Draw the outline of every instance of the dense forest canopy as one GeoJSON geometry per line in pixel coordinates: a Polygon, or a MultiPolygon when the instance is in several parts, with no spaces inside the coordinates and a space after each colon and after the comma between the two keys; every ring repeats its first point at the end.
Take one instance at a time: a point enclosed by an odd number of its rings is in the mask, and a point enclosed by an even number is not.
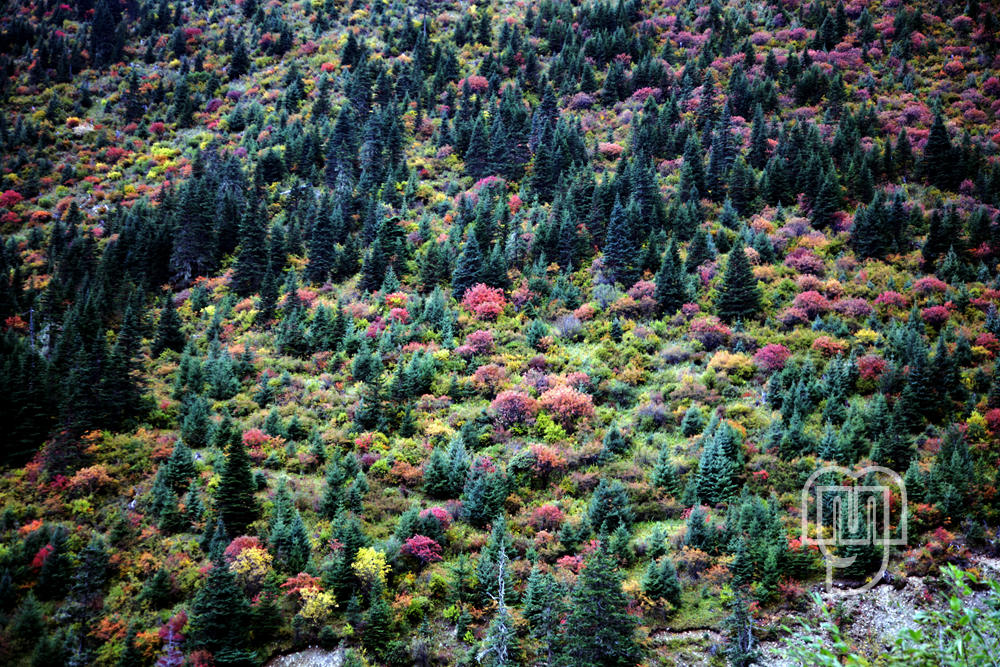
{"type": "MultiPolygon", "coordinates": [[[[344,649],[344,664],[749,665],[763,656],[826,573],[820,552],[800,539],[799,491],[823,464],[887,467],[906,479],[910,544],[891,550],[891,577],[946,577],[961,598],[981,559],[1000,550],[1000,219],[1000,23],[989,3],[882,0],[448,2],[416,1],[8,0],[0,25],[0,609],[0,661],[14,665],[253,665],[306,646],[344,649]]],[[[837,650],[918,664],[946,664],[955,645],[988,656],[991,630],[943,645],[910,636],[888,646],[843,636],[837,650]]],[[[838,550],[854,559],[843,580],[860,583],[875,574],[883,553],[871,544],[838,550]]],[[[944,615],[926,622],[962,626],[944,615]]]]}

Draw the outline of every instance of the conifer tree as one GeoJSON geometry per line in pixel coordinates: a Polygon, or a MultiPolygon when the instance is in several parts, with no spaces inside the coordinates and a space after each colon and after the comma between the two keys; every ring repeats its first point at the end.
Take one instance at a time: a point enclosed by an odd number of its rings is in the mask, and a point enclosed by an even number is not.
{"type": "Polygon", "coordinates": [[[250,460],[242,440],[236,439],[230,442],[215,496],[215,510],[230,535],[241,535],[245,533],[248,525],[258,518],[258,509],[254,491],[256,487],[251,470],[250,460]]]}
{"type": "Polygon", "coordinates": [[[180,328],[181,321],[174,306],[171,293],[166,293],[163,298],[163,303],[154,340],[151,347],[152,357],[158,357],[164,350],[169,349],[178,352],[183,350],[186,340],[180,328]]]}
{"type": "Polygon", "coordinates": [[[641,652],[634,638],[635,618],[627,613],[627,599],[621,588],[622,578],[603,544],[589,557],[580,574],[569,604],[570,613],[564,626],[562,649],[556,657],[555,664],[561,667],[623,667],[635,665],[641,659],[641,652]]]}
{"type": "Polygon", "coordinates": [[[604,267],[608,280],[627,286],[633,285],[638,278],[638,271],[636,264],[638,257],[638,249],[635,237],[628,214],[622,206],[620,199],[616,198],[609,221],[604,246],[604,267]]]}
{"type": "Polygon", "coordinates": [[[247,296],[261,290],[268,267],[267,222],[264,212],[258,201],[257,205],[248,207],[240,220],[239,233],[240,242],[232,280],[233,291],[242,296],[247,296]]]}
{"type": "Polygon", "coordinates": [[[536,563],[529,574],[521,609],[523,617],[528,621],[531,635],[542,642],[546,652],[546,660],[551,663],[557,646],[562,616],[565,610],[561,588],[551,572],[541,570],[536,563]]]}
{"type": "Polygon", "coordinates": [[[659,270],[656,275],[656,286],[655,297],[659,312],[666,315],[670,315],[676,312],[688,299],[684,279],[684,272],[678,255],[676,243],[672,240],[662,258],[659,270]]]}
{"type": "Polygon", "coordinates": [[[610,532],[621,526],[628,528],[634,519],[634,513],[626,490],[620,479],[609,482],[606,478],[602,478],[592,496],[588,509],[588,517],[595,530],[610,532]]]}
{"type": "Polygon", "coordinates": [[[383,656],[388,646],[391,635],[391,611],[385,596],[385,585],[380,578],[376,578],[372,587],[370,605],[365,617],[364,632],[363,636],[365,647],[372,651],[376,656],[383,656]]]}
{"type": "Polygon", "coordinates": [[[738,239],[730,249],[725,274],[716,307],[717,312],[720,318],[726,321],[731,321],[738,319],[755,317],[760,312],[760,291],[745,253],[742,239],[738,239]]]}
{"type": "Polygon", "coordinates": [[[188,640],[190,647],[205,649],[211,653],[216,664],[231,665],[245,664],[251,657],[251,653],[247,650],[248,636],[249,605],[233,574],[223,562],[215,562],[193,601],[190,614],[190,636],[188,640]]]}
{"type": "Polygon", "coordinates": [[[483,257],[478,243],[474,234],[470,234],[459,257],[451,280],[453,295],[459,302],[467,290],[480,281],[480,277],[483,266],[483,257]]]}

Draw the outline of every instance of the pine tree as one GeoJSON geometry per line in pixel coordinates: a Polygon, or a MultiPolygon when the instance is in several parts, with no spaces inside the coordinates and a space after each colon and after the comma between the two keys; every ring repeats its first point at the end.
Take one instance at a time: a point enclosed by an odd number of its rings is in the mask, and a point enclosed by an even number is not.
{"type": "Polygon", "coordinates": [[[742,239],[738,238],[737,242],[732,246],[729,253],[725,275],[716,306],[717,313],[722,320],[729,321],[739,319],[756,317],[760,310],[760,291],[744,251],[742,239]]]}
{"type": "Polygon", "coordinates": [[[233,574],[223,562],[216,562],[209,571],[206,579],[196,595],[191,606],[190,621],[191,632],[188,642],[191,647],[204,649],[212,653],[216,664],[237,665],[249,660],[252,654],[247,650],[248,638],[249,605],[233,574]]]}
{"type": "Polygon", "coordinates": [[[616,198],[611,214],[606,235],[604,250],[604,267],[607,278],[611,281],[628,287],[634,284],[638,278],[638,271],[636,264],[638,257],[638,249],[634,233],[627,213],[622,206],[620,199],[616,198]]]}
{"type": "Polygon", "coordinates": [[[187,342],[180,328],[181,322],[173,303],[172,295],[168,293],[163,296],[163,304],[154,340],[151,347],[151,352],[154,357],[158,357],[164,350],[169,349],[179,353],[184,347],[187,342]]]}
{"type": "Polygon", "coordinates": [[[606,478],[602,478],[592,496],[588,508],[588,517],[595,530],[610,532],[621,526],[630,527],[634,518],[634,513],[626,490],[620,479],[609,482],[606,478]]]}
{"type": "Polygon", "coordinates": [[[955,175],[955,150],[952,144],[941,113],[937,111],[927,140],[919,167],[920,173],[930,182],[943,189],[954,187],[955,175]]]}
{"type": "Polygon", "coordinates": [[[659,270],[656,275],[656,286],[655,297],[659,312],[666,315],[673,315],[688,299],[684,278],[684,272],[678,255],[676,243],[672,240],[662,258],[659,270]]]}
{"type": "Polygon", "coordinates": [[[242,441],[235,438],[229,446],[215,497],[216,511],[229,534],[237,536],[245,533],[248,525],[258,518],[258,508],[254,493],[256,486],[251,469],[250,460],[242,441]]]}
{"type": "Polygon", "coordinates": [[[628,600],[621,588],[622,576],[616,569],[605,547],[601,545],[588,559],[580,574],[569,604],[570,613],[564,626],[561,650],[555,661],[556,665],[568,667],[623,667],[635,665],[641,659],[641,652],[634,638],[636,619],[627,612],[628,600]]]}
{"type": "Polygon", "coordinates": [[[385,585],[380,578],[376,578],[371,591],[371,602],[365,617],[364,631],[363,635],[365,647],[370,650],[377,656],[383,656],[391,637],[391,610],[385,598],[385,585]]]}
{"type": "Polygon", "coordinates": [[[240,221],[239,232],[240,242],[232,280],[232,289],[241,296],[247,296],[261,290],[268,267],[267,226],[267,219],[259,203],[257,205],[248,207],[240,221]]]}
{"type": "Polygon", "coordinates": [[[725,652],[730,666],[735,667],[749,667],[757,663],[759,653],[757,649],[757,641],[753,633],[753,621],[745,598],[741,595],[735,595],[730,605],[732,612],[725,622],[727,641],[725,652]]]}
{"type": "Polygon", "coordinates": [[[551,572],[541,570],[536,563],[532,569],[528,579],[521,609],[523,617],[528,621],[531,635],[543,642],[547,662],[551,663],[557,646],[562,616],[565,610],[561,589],[551,572]]]}
{"type": "Polygon", "coordinates": [[[811,220],[814,227],[818,229],[824,229],[832,224],[836,212],[840,210],[842,199],[841,189],[835,172],[832,168],[827,173],[824,178],[820,189],[813,203],[811,220]]]}
{"type": "Polygon", "coordinates": [[[459,257],[451,280],[453,295],[459,302],[467,290],[480,281],[480,275],[483,265],[483,259],[479,245],[474,234],[470,234],[459,257]]]}

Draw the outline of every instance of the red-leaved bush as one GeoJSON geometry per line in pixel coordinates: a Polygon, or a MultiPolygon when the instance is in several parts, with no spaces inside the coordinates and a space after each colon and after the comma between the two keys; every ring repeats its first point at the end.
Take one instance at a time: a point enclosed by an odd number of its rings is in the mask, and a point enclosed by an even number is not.
{"type": "Polygon", "coordinates": [[[809,273],[821,276],[825,273],[825,267],[823,261],[808,248],[800,247],[794,250],[785,258],[784,263],[787,266],[803,273],[809,273]]]}
{"type": "Polygon", "coordinates": [[[856,361],[856,366],[858,370],[860,378],[864,380],[877,380],[886,370],[888,366],[887,362],[881,357],[873,354],[869,354],[858,358],[856,361]]]}
{"type": "Polygon", "coordinates": [[[486,364],[477,368],[473,376],[473,384],[479,389],[487,394],[494,394],[507,379],[507,372],[505,367],[494,364],[486,364]]]}
{"type": "Polygon", "coordinates": [[[462,305],[480,319],[489,320],[495,320],[502,312],[507,302],[501,289],[495,288],[479,283],[467,290],[462,298],[462,305]]]}
{"type": "Polygon", "coordinates": [[[864,299],[858,298],[849,298],[838,301],[833,304],[833,308],[839,313],[848,317],[855,318],[861,318],[866,317],[872,313],[873,309],[869,303],[864,299]]]}
{"type": "Polygon", "coordinates": [[[887,308],[893,307],[900,308],[905,308],[907,304],[906,298],[898,292],[889,290],[889,291],[881,292],[874,302],[876,306],[884,306],[887,308]]]}
{"type": "Polygon", "coordinates": [[[436,541],[426,536],[417,534],[407,539],[401,548],[401,552],[420,561],[422,565],[442,560],[441,547],[436,541]]]}
{"type": "Polygon", "coordinates": [[[578,420],[592,417],[594,413],[594,406],[590,396],[568,387],[563,386],[550,389],[542,394],[540,398],[541,406],[551,413],[555,420],[567,428],[572,428],[578,420]]]}
{"type": "Polygon", "coordinates": [[[914,282],[913,289],[920,294],[941,293],[947,290],[948,284],[934,276],[926,276],[914,282]]]}
{"type": "Polygon", "coordinates": [[[455,350],[461,356],[470,356],[478,354],[483,354],[493,351],[494,339],[492,333],[487,330],[477,330],[467,335],[464,344],[455,350]]]}
{"type": "Polygon", "coordinates": [[[754,361],[758,368],[765,371],[770,372],[776,371],[782,369],[791,354],[788,348],[783,345],[775,343],[770,343],[759,349],[754,356],[754,361]]]}
{"type": "Polygon", "coordinates": [[[529,524],[538,531],[555,531],[560,527],[565,517],[563,511],[554,504],[549,503],[539,506],[533,510],[529,519],[529,524]]]}
{"type": "Polygon", "coordinates": [[[534,418],[539,409],[538,401],[524,392],[513,390],[508,390],[499,393],[490,405],[495,419],[500,426],[507,428],[534,418]]]}
{"type": "Polygon", "coordinates": [[[829,357],[837,356],[846,353],[847,349],[847,344],[837,340],[829,336],[820,336],[813,341],[812,349],[818,351],[823,355],[829,357]]]}
{"type": "Polygon", "coordinates": [[[934,327],[939,327],[945,323],[950,318],[950,312],[946,306],[937,305],[924,308],[921,312],[922,319],[928,324],[934,327]]]}
{"type": "Polygon", "coordinates": [[[263,549],[264,548],[258,537],[244,535],[234,538],[226,548],[224,552],[224,557],[228,562],[232,562],[239,554],[248,549],[253,548],[263,549]]]}
{"type": "Polygon", "coordinates": [[[821,294],[815,290],[811,290],[797,294],[793,302],[793,307],[802,309],[810,320],[816,317],[816,316],[829,310],[830,305],[828,300],[821,294]]]}
{"type": "Polygon", "coordinates": [[[706,350],[711,351],[726,343],[733,332],[716,317],[710,316],[696,319],[691,322],[690,331],[693,338],[697,340],[704,346],[706,350]]]}

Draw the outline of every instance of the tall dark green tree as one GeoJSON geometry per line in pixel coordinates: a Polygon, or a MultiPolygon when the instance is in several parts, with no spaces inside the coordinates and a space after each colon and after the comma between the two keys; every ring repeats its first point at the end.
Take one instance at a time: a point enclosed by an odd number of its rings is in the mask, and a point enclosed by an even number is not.
{"type": "Polygon", "coordinates": [[[245,534],[247,527],[258,518],[259,511],[254,492],[256,486],[252,473],[249,457],[241,439],[235,439],[230,442],[219,483],[215,493],[215,510],[230,535],[237,536],[245,534]]]}
{"type": "Polygon", "coordinates": [[[242,665],[251,662],[252,654],[248,649],[248,625],[250,614],[248,601],[238,585],[234,575],[223,562],[215,562],[193,601],[190,612],[190,635],[188,641],[192,648],[200,648],[210,652],[216,664],[227,665],[242,665]]]}
{"type": "Polygon", "coordinates": [[[683,267],[678,254],[676,243],[671,241],[662,258],[659,270],[656,275],[656,288],[655,295],[658,311],[665,315],[670,315],[676,312],[688,299],[683,267]]]}
{"type": "Polygon", "coordinates": [[[556,665],[568,667],[633,667],[641,658],[641,651],[635,639],[636,619],[627,612],[628,600],[621,588],[622,577],[603,544],[589,558],[580,574],[569,604],[570,612],[564,625],[562,648],[555,660],[556,665]]]}
{"type": "Polygon", "coordinates": [[[456,300],[461,300],[467,290],[480,281],[480,276],[483,266],[483,258],[481,250],[474,234],[469,234],[452,276],[451,282],[454,296],[456,300]]]}
{"type": "Polygon", "coordinates": [[[268,264],[267,227],[267,219],[259,204],[247,208],[240,221],[239,232],[240,241],[232,281],[233,291],[242,296],[247,296],[261,290],[268,264]]]}
{"type": "Polygon", "coordinates": [[[604,268],[607,278],[611,281],[629,287],[633,285],[638,278],[638,247],[633,229],[631,224],[630,217],[622,205],[620,199],[616,198],[609,221],[604,246],[604,268]]]}
{"type": "Polygon", "coordinates": [[[738,238],[730,250],[727,262],[726,270],[716,305],[716,311],[720,318],[726,321],[732,321],[738,319],[756,317],[760,310],[760,291],[745,253],[742,239],[738,238]]]}

